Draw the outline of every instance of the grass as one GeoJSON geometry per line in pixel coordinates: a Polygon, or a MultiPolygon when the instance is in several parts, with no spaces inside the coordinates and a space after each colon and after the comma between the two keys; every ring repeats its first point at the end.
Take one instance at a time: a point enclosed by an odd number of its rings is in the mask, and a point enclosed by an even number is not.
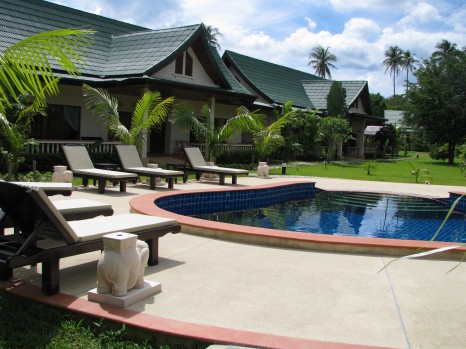
{"type": "MultiPolygon", "coordinates": [[[[410,183],[416,183],[415,175],[412,174],[413,169],[426,169],[430,172],[428,178],[422,170],[419,175],[418,183],[424,183],[426,179],[430,179],[431,184],[460,186],[466,186],[466,177],[462,174],[458,165],[449,165],[447,162],[432,160],[427,154],[418,158],[414,157],[389,161],[385,160],[376,161],[376,168],[369,176],[364,168],[364,162],[334,162],[326,165],[322,163],[307,165],[298,165],[291,163],[286,171],[286,175],[293,175],[363,180],[387,182],[410,183]]],[[[281,168],[270,169],[270,174],[281,175],[281,168]]]]}
{"type": "Polygon", "coordinates": [[[32,348],[41,349],[76,348],[96,349],[100,348],[129,349],[146,349],[207,348],[207,343],[188,343],[182,344],[178,339],[146,334],[130,335],[130,331],[123,326],[98,319],[82,316],[65,310],[42,304],[10,294],[0,290],[0,349],[32,348]]]}

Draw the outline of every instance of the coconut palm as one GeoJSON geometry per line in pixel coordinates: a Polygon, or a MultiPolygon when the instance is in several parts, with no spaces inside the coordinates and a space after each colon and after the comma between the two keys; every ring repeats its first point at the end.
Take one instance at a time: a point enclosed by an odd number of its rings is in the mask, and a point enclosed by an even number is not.
{"type": "Polygon", "coordinates": [[[432,56],[433,60],[438,62],[439,61],[456,55],[458,51],[456,47],[457,45],[454,43],[452,43],[447,40],[443,39],[442,41],[436,44],[437,51],[433,51],[432,56]]]}
{"type": "Polygon", "coordinates": [[[71,75],[79,75],[78,67],[84,63],[81,53],[84,52],[89,42],[87,35],[94,32],[90,30],[60,29],[37,34],[27,38],[5,49],[0,55],[0,114],[5,115],[5,108],[10,106],[15,102],[19,102],[19,96],[27,94],[31,95],[34,100],[33,106],[45,106],[46,96],[58,94],[58,83],[59,79],[55,77],[53,69],[60,67],[71,75]]]}
{"type": "Polygon", "coordinates": [[[386,59],[383,61],[383,65],[386,67],[385,74],[389,69],[391,75],[393,75],[393,94],[395,97],[395,81],[396,77],[399,73],[403,66],[403,51],[397,46],[391,46],[385,51],[385,55],[386,59]]]}
{"type": "Polygon", "coordinates": [[[221,154],[221,149],[215,145],[227,142],[241,132],[259,128],[258,124],[263,124],[263,116],[256,112],[250,112],[246,107],[239,107],[236,111],[236,116],[227,120],[225,124],[219,127],[215,126],[211,116],[211,110],[206,104],[201,107],[201,115],[199,116],[188,102],[182,102],[175,105],[170,121],[177,128],[184,131],[192,131],[195,137],[198,142],[206,144],[205,156],[208,162],[221,154]]]}
{"type": "Polygon", "coordinates": [[[135,145],[140,155],[147,140],[147,129],[160,130],[162,127],[174,101],[174,97],[169,97],[163,100],[159,91],[148,91],[137,102],[131,118],[131,126],[129,130],[120,122],[118,110],[118,102],[117,98],[110,96],[107,91],[99,88],[94,88],[85,84],[83,86],[83,94],[85,98],[85,104],[92,115],[102,123],[110,136],[124,144],[128,144],[135,145]]]}
{"type": "Polygon", "coordinates": [[[218,41],[218,38],[223,36],[220,31],[216,28],[209,25],[210,26],[206,26],[206,36],[209,43],[209,44],[213,46],[219,50],[221,49],[221,47],[218,41]]]}
{"type": "Polygon", "coordinates": [[[43,112],[46,104],[46,96],[58,94],[58,84],[59,80],[54,74],[54,69],[60,68],[72,75],[79,75],[78,66],[84,63],[81,54],[86,48],[89,43],[87,35],[94,32],[89,30],[62,29],[36,34],[10,46],[0,53],[0,149],[3,160],[8,164],[9,174],[17,175],[19,164],[24,161],[24,152],[28,146],[35,144],[34,140],[29,138],[31,122],[35,116],[43,112]]]}
{"type": "Polygon", "coordinates": [[[415,67],[415,65],[418,61],[415,57],[415,55],[409,50],[405,50],[407,51],[403,51],[403,67],[406,71],[406,93],[408,92],[409,88],[409,74],[410,70],[412,72],[415,67]]]}
{"type": "Polygon", "coordinates": [[[331,62],[336,62],[337,60],[336,56],[329,51],[329,47],[325,48],[319,45],[319,46],[314,47],[311,51],[309,55],[309,60],[308,65],[313,65],[311,66],[315,69],[315,73],[319,76],[323,78],[327,77],[332,78],[330,68],[339,69],[331,62]]]}

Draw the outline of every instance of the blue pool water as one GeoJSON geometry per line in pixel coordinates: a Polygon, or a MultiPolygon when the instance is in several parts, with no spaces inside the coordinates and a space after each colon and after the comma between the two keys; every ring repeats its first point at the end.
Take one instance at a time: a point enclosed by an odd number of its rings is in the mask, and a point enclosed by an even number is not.
{"type": "MultiPolygon", "coordinates": [[[[411,240],[430,240],[439,228],[446,216],[449,208],[445,202],[421,198],[387,194],[352,192],[339,192],[313,191],[304,199],[288,201],[241,210],[237,209],[213,213],[212,212],[191,215],[197,218],[242,225],[274,229],[335,235],[357,236],[411,240]]],[[[434,241],[461,242],[466,242],[466,217],[464,213],[453,213],[434,241]]]]}

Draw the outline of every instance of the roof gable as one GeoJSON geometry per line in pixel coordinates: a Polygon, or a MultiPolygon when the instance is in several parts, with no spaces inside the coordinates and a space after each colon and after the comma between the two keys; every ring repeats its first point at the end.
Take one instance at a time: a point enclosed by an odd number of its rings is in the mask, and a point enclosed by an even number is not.
{"type": "MultiPolygon", "coordinates": [[[[167,29],[153,30],[81,11],[40,0],[0,0],[0,20],[2,24],[0,28],[0,52],[18,41],[37,33],[62,28],[89,28],[97,31],[90,38],[92,42],[85,55],[85,66],[79,69],[82,75],[79,80],[101,81],[106,80],[120,80],[128,78],[140,78],[149,77],[175,60],[177,56],[191,47],[200,61],[203,68],[209,76],[221,89],[245,95],[250,99],[254,97],[240,85],[225,66],[217,51],[207,43],[205,25],[199,24],[167,29]]],[[[68,77],[58,64],[52,67],[58,71],[57,76],[68,77]]]]}
{"type": "MultiPolygon", "coordinates": [[[[308,97],[312,102],[316,109],[327,109],[327,96],[330,91],[331,86],[334,81],[328,80],[322,80],[318,81],[312,80],[308,80],[306,81],[302,81],[302,84],[306,93],[308,97]]],[[[346,89],[346,105],[350,107],[360,98],[366,98],[362,95],[366,89],[368,95],[367,81],[339,81],[342,83],[342,87],[346,89]]],[[[365,112],[368,112],[367,108],[365,112]]]]}
{"type": "Polygon", "coordinates": [[[315,108],[308,97],[301,82],[303,80],[315,80],[320,81],[324,79],[308,73],[246,56],[228,50],[223,54],[223,59],[227,67],[232,67],[240,74],[242,79],[261,96],[273,103],[282,105],[291,99],[294,107],[315,108]]]}

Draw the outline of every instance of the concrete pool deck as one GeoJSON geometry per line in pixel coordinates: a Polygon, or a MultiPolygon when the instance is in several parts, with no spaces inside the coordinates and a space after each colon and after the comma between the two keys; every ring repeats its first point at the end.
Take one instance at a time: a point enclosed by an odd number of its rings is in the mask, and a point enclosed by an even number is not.
{"type": "MultiPolygon", "coordinates": [[[[170,234],[160,239],[160,264],[146,269],[146,279],[162,282],[162,292],[124,309],[115,308],[87,301],[87,291],[95,287],[97,261],[100,253],[91,253],[61,260],[61,293],[50,297],[42,296],[39,287],[41,280],[40,267],[15,270],[15,282],[5,285],[11,292],[79,312],[107,318],[152,331],[190,337],[207,342],[269,348],[359,348],[378,347],[401,348],[464,348],[464,329],[466,325],[466,278],[463,264],[448,274],[459,262],[432,260],[401,260],[380,271],[391,258],[379,255],[356,255],[262,246],[180,233],[175,235],[170,234]]],[[[287,176],[264,179],[251,177],[238,177],[238,186],[258,185],[273,181],[307,180],[315,182],[317,187],[324,189],[343,189],[390,192],[447,198],[449,191],[465,191],[465,187],[356,181],[310,177],[300,178],[287,176]]],[[[129,212],[129,201],[138,195],[151,193],[147,185],[128,185],[126,194],[119,192],[117,188],[108,188],[105,195],[97,194],[96,187],[80,188],[70,198],[89,198],[112,204],[116,214],[129,212]]],[[[176,184],[174,190],[205,189],[219,189],[218,183],[189,181],[176,184]]],[[[169,191],[166,185],[155,191],[169,191]]],[[[57,195],[53,200],[66,199],[57,195]]]]}

